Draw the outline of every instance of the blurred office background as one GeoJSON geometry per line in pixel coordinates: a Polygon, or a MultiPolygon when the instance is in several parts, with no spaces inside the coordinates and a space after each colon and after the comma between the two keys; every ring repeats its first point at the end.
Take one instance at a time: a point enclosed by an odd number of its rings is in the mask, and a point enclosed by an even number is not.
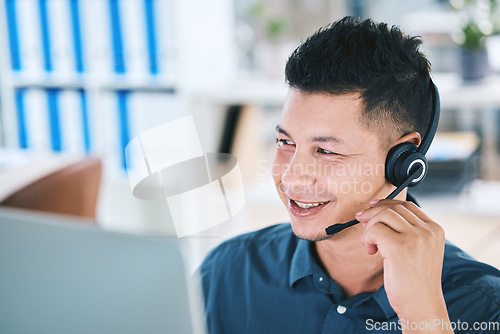
{"type": "Polygon", "coordinates": [[[274,130],[287,91],[283,72],[286,59],[297,45],[320,27],[349,14],[399,25],[406,33],[422,36],[424,50],[433,65],[434,80],[441,92],[441,119],[437,138],[428,155],[431,167],[427,180],[414,192],[427,213],[445,227],[448,238],[481,260],[500,267],[500,167],[500,34],[500,21],[495,0],[427,0],[407,2],[391,0],[105,0],[0,0],[0,203],[16,207],[87,216],[105,229],[152,235],[176,235],[166,201],[143,201],[132,196],[126,173],[124,148],[131,139],[154,126],[188,115],[193,115],[204,152],[232,153],[238,158],[242,173],[246,202],[244,210],[228,221],[205,232],[187,238],[195,250],[195,265],[209,249],[230,236],[287,220],[287,213],[275,193],[269,170],[274,144],[274,130]],[[56,173],[68,167],[81,171],[59,181],[56,173]],[[85,208],[68,209],[73,202],[87,203],[85,208]],[[94,166],[86,172],[81,163],[94,166]]]}

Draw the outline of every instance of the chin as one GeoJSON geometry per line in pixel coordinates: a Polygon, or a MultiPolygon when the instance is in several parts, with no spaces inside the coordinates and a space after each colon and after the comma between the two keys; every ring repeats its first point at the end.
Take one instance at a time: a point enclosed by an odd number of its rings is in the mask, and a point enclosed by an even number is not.
{"type": "Polygon", "coordinates": [[[298,238],[315,242],[330,239],[343,238],[349,235],[350,236],[360,237],[360,233],[362,234],[363,227],[359,224],[353,226],[333,235],[326,235],[325,229],[331,224],[323,224],[319,221],[305,220],[298,219],[290,215],[291,219],[291,226],[293,232],[298,238]]]}
{"type": "Polygon", "coordinates": [[[320,224],[315,224],[311,221],[302,221],[295,218],[291,216],[291,225],[293,233],[299,238],[306,240],[313,241],[319,241],[331,238],[331,236],[327,235],[325,231],[325,227],[320,224]]]}

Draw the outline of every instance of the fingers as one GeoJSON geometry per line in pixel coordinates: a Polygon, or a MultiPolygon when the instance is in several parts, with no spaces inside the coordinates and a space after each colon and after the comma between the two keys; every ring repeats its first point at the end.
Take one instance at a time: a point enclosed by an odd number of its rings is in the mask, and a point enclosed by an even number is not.
{"type": "Polygon", "coordinates": [[[383,199],[376,202],[370,203],[371,208],[375,208],[381,206],[388,209],[391,208],[399,213],[406,218],[409,223],[415,226],[420,226],[426,229],[430,229],[433,233],[444,236],[444,231],[441,226],[434,221],[419,207],[413,202],[392,200],[383,199]],[[410,218],[414,214],[415,219],[410,218]],[[409,214],[410,211],[412,215],[409,214]]]}
{"type": "Polygon", "coordinates": [[[385,208],[390,207],[396,206],[403,207],[410,211],[414,214],[421,220],[425,222],[430,222],[432,221],[415,203],[407,201],[392,200],[384,199],[379,200],[375,200],[370,203],[370,208],[381,207],[385,208]]]}
{"type": "Polygon", "coordinates": [[[388,250],[386,249],[396,242],[397,233],[385,224],[374,224],[369,227],[368,231],[366,228],[361,241],[365,248],[368,254],[372,255],[378,252],[380,245],[382,253],[386,253],[388,250]]]}
{"type": "Polygon", "coordinates": [[[370,212],[376,214],[369,219],[367,223],[362,223],[364,227],[363,235],[360,242],[365,246],[368,254],[375,254],[379,248],[378,245],[388,245],[397,242],[398,235],[411,233],[411,225],[406,221],[404,217],[394,210],[390,209],[379,210],[381,209],[370,212]]]}
{"type": "Polygon", "coordinates": [[[383,199],[385,200],[375,201],[370,203],[370,208],[356,215],[356,219],[361,222],[364,227],[363,235],[361,241],[365,247],[368,254],[375,254],[380,248],[389,248],[399,243],[403,243],[409,238],[416,241],[436,237],[444,240],[444,233],[441,227],[433,221],[417,206],[414,203],[402,201],[383,199]]]}
{"type": "Polygon", "coordinates": [[[361,212],[356,215],[356,219],[365,226],[375,218],[382,222],[386,222],[396,231],[402,232],[403,229],[405,229],[405,225],[409,224],[414,226],[422,224],[426,225],[426,228],[434,228],[434,222],[417,206],[413,203],[404,201],[390,200],[385,199],[378,201],[372,201],[370,204],[370,208],[361,212]],[[391,211],[396,213],[404,219],[404,221],[397,219],[392,221],[391,217],[396,215],[387,213],[391,211]],[[388,215],[387,219],[383,219],[381,215],[383,213],[388,215]]]}

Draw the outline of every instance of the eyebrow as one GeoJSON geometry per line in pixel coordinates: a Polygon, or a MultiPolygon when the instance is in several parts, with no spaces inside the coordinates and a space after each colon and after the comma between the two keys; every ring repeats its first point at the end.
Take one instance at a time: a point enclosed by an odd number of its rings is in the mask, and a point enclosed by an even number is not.
{"type": "MultiPolygon", "coordinates": [[[[330,143],[334,143],[342,145],[346,145],[345,144],[344,140],[341,139],[334,136],[316,136],[311,138],[311,141],[315,142],[319,142],[326,143],[324,142],[330,143]]],[[[287,132],[287,131],[282,128],[278,125],[276,127],[276,131],[285,135],[290,138],[292,138],[287,132]]]]}
{"type": "Polygon", "coordinates": [[[278,125],[276,127],[276,131],[285,135],[290,138],[292,137],[282,128],[278,125]]]}
{"type": "Polygon", "coordinates": [[[332,136],[316,136],[318,137],[313,137],[311,140],[314,142],[325,142],[334,143],[342,145],[345,145],[345,143],[342,139],[332,136]]]}

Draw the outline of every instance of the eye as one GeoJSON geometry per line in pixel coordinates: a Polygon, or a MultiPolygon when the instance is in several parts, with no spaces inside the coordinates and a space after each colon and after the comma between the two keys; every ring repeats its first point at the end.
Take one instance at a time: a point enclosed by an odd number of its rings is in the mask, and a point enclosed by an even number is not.
{"type": "Polygon", "coordinates": [[[286,145],[294,145],[292,141],[285,139],[280,139],[276,138],[276,142],[277,144],[286,145]]]}
{"type": "Polygon", "coordinates": [[[318,153],[328,155],[340,155],[340,154],[330,151],[320,148],[318,148],[317,151],[318,153]]]}

